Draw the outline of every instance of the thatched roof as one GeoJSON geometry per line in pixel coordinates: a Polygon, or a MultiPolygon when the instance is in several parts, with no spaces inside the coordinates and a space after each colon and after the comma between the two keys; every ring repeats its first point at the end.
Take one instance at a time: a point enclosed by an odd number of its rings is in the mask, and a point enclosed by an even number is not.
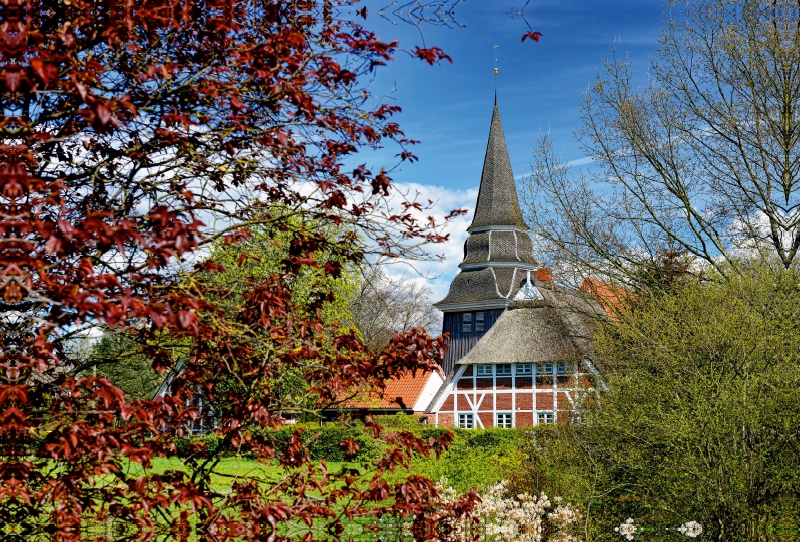
{"type": "Polygon", "coordinates": [[[491,328],[458,364],[537,363],[579,360],[591,357],[591,340],[599,318],[605,318],[605,313],[593,298],[584,293],[550,286],[537,281],[537,288],[544,299],[540,301],[515,302],[502,314],[491,328]]]}

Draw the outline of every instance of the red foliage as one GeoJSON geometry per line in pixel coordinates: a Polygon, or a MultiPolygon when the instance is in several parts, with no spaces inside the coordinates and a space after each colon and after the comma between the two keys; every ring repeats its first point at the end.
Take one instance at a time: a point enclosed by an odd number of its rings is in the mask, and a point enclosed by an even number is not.
{"type": "MultiPolygon", "coordinates": [[[[368,352],[352,333],[339,336],[330,349],[318,319],[299,316],[287,286],[301,265],[315,265],[308,255],[327,239],[308,231],[296,231],[283,270],[252,289],[242,307],[231,314],[218,308],[195,276],[224,270],[212,264],[193,264],[195,253],[216,236],[239,239],[256,220],[284,227],[268,210],[275,204],[311,213],[313,218],[366,227],[387,254],[403,251],[397,240],[442,241],[434,225],[416,222],[413,205],[377,224],[376,201],[390,193],[392,183],[384,171],[344,170],[342,160],[364,146],[377,146],[387,139],[408,145],[397,125],[388,120],[399,108],[369,103],[358,77],[391,60],[398,44],[381,42],[371,31],[339,17],[337,7],[347,0],[72,1],[7,0],[0,5],[0,94],[4,115],[0,127],[0,325],[0,508],[3,519],[42,539],[84,540],[86,523],[118,518],[138,527],[133,537],[149,537],[160,524],[177,540],[186,540],[190,530],[213,540],[301,538],[313,532],[340,533],[343,519],[392,513],[416,518],[416,532],[436,537],[426,513],[434,488],[418,476],[392,486],[379,475],[407,461],[411,452],[429,453],[447,443],[427,443],[406,434],[391,436],[391,451],[379,461],[379,473],[361,485],[348,469],[336,474],[311,461],[298,434],[281,450],[267,428],[277,427],[281,411],[274,384],[285,370],[301,371],[322,403],[348,388],[381,383],[400,371],[429,366],[442,356],[443,344],[418,330],[399,337],[382,353],[368,352]],[[69,351],[70,340],[98,326],[126,331],[146,340],[166,336],[187,351],[171,397],[131,402],[107,380],[92,376],[69,351]],[[243,476],[226,496],[213,491],[209,474],[219,456],[199,447],[189,461],[191,472],[146,470],[156,457],[175,457],[174,432],[197,417],[196,395],[228,401],[219,426],[223,449],[243,451],[287,465],[285,476],[267,485],[243,476]],[[273,354],[267,360],[252,344],[261,335],[269,338],[273,354]]],[[[148,351],[155,368],[165,372],[176,367],[170,348],[151,344],[148,351]]],[[[339,274],[342,261],[362,258],[361,247],[341,246],[339,262],[326,263],[327,274],[339,274]]],[[[414,52],[429,63],[448,58],[439,48],[414,52]]]]}
{"type": "Polygon", "coordinates": [[[542,36],[543,36],[541,32],[538,32],[532,31],[523,35],[521,41],[523,42],[527,39],[529,38],[536,42],[539,42],[542,36]]]}
{"type": "Polygon", "coordinates": [[[416,47],[412,54],[415,57],[419,58],[432,65],[443,60],[446,60],[452,63],[452,58],[441,49],[439,47],[423,48],[416,47]]]}

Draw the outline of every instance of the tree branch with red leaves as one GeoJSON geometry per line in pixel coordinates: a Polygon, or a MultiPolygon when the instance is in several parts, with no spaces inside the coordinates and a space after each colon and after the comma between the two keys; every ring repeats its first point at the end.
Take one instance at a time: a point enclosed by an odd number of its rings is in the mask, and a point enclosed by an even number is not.
{"type": "MultiPolygon", "coordinates": [[[[365,147],[398,144],[405,160],[409,142],[391,118],[400,108],[370,101],[361,77],[392,60],[398,44],[382,42],[364,26],[337,16],[345,0],[146,1],[140,2],[73,0],[61,3],[9,0],[0,6],[0,279],[0,507],[3,518],[41,540],[78,540],[87,537],[86,526],[116,519],[127,523],[126,538],[147,538],[160,528],[175,540],[186,540],[190,531],[207,540],[306,539],[340,536],[345,519],[393,514],[414,519],[420,532],[435,533],[423,512],[436,488],[421,477],[390,485],[380,475],[416,453],[428,453],[447,442],[429,444],[401,434],[393,437],[374,474],[329,471],[324,463],[311,462],[299,436],[282,449],[272,433],[281,418],[273,384],[285,370],[301,371],[322,402],[353,386],[380,385],[401,371],[430,366],[442,358],[443,342],[415,330],[394,338],[382,352],[370,352],[352,332],[331,336],[315,315],[326,295],[299,309],[290,286],[302,266],[319,266],[335,277],[346,262],[362,259],[366,245],[337,244],[338,258],[323,265],[310,257],[327,240],[313,231],[288,227],[286,217],[273,211],[277,206],[313,220],[341,224],[374,238],[383,254],[403,254],[420,243],[444,240],[439,224],[418,221],[409,208],[400,213],[380,212],[393,187],[387,172],[344,168],[344,160],[365,147]],[[68,343],[98,328],[138,337],[154,370],[175,375],[171,393],[152,400],[131,400],[105,378],[90,376],[68,354],[68,343]],[[289,249],[278,270],[251,287],[237,308],[223,307],[199,276],[227,271],[202,256],[204,248],[219,238],[234,243],[255,223],[288,233],[289,249]],[[219,451],[197,446],[182,469],[154,472],[153,460],[179,456],[173,438],[198,416],[197,397],[212,401],[224,396],[228,404],[218,421],[219,451]],[[214,489],[211,477],[224,451],[242,451],[286,468],[281,480],[245,476],[236,479],[225,494],[214,489]],[[181,344],[178,355],[162,342],[181,344]]],[[[447,58],[438,50],[421,55],[430,62],[447,58]]]]}

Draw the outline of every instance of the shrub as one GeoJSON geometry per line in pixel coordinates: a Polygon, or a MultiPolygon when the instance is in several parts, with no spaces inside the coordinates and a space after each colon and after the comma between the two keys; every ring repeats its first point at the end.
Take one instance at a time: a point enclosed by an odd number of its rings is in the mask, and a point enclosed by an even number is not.
{"type": "Polygon", "coordinates": [[[586,507],[600,537],[613,537],[612,528],[631,516],[646,525],[674,528],[691,519],[703,524],[705,537],[728,540],[754,540],[797,522],[800,488],[800,451],[795,429],[800,418],[797,390],[800,386],[800,364],[796,363],[800,345],[800,271],[757,269],[746,275],[722,283],[692,284],[663,296],[642,301],[616,325],[604,328],[595,342],[597,358],[611,389],[601,400],[601,407],[587,416],[585,425],[562,427],[537,441],[524,465],[530,479],[550,494],[559,494],[586,507]]]}

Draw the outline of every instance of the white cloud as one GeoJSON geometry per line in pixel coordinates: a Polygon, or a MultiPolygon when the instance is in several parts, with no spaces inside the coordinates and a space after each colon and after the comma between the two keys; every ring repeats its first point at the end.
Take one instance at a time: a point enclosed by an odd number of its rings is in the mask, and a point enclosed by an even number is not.
{"type": "Polygon", "coordinates": [[[571,167],[593,163],[594,163],[594,159],[590,157],[587,156],[582,158],[566,162],[566,166],[567,165],[571,167]]]}
{"type": "MultiPolygon", "coordinates": [[[[446,296],[451,281],[458,271],[458,266],[463,258],[463,245],[468,235],[466,231],[473,218],[478,192],[478,186],[462,189],[451,189],[440,186],[415,183],[395,183],[391,197],[376,210],[376,220],[383,220],[377,213],[384,212],[400,212],[402,201],[417,201],[424,206],[421,211],[412,211],[421,222],[425,222],[428,216],[433,217],[439,224],[453,209],[464,209],[468,213],[453,218],[439,233],[450,235],[445,243],[424,245],[423,249],[429,254],[428,258],[413,261],[401,258],[384,261],[386,273],[394,279],[404,275],[419,283],[426,283],[432,288],[434,300],[439,301],[446,296]]],[[[175,262],[175,266],[190,267],[195,262],[207,256],[209,252],[205,249],[196,251],[192,254],[185,254],[182,262],[175,262]]],[[[299,187],[300,192],[308,197],[317,188],[310,183],[305,183],[299,187]]],[[[220,227],[220,223],[211,221],[212,227],[207,231],[215,231],[220,227]]],[[[359,194],[347,194],[349,200],[356,203],[359,194]]]]}
{"type": "Polygon", "coordinates": [[[451,220],[442,232],[450,235],[446,243],[426,245],[427,252],[433,257],[426,261],[417,261],[395,260],[390,262],[386,269],[390,276],[397,277],[401,275],[416,276],[414,280],[429,284],[433,290],[435,301],[443,299],[447,293],[451,281],[458,271],[458,264],[463,260],[463,245],[468,235],[466,230],[472,220],[478,193],[478,186],[460,190],[454,190],[440,186],[411,183],[396,183],[398,194],[405,194],[407,198],[414,198],[423,203],[429,200],[434,202],[431,208],[416,213],[421,217],[432,216],[440,219],[454,209],[464,209],[468,212],[451,220]],[[442,256],[443,260],[439,260],[438,256],[442,256]]]}
{"type": "Polygon", "coordinates": [[[732,241],[732,246],[730,252],[734,257],[743,258],[756,258],[760,255],[773,254],[777,251],[772,238],[772,227],[774,226],[781,248],[785,252],[789,252],[800,232],[796,224],[800,219],[797,215],[789,214],[781,216],[776,212],[773,217],[774,225],[762,210],[751,215],[735,219],[727,229],[725,233],[732,241]]]}

